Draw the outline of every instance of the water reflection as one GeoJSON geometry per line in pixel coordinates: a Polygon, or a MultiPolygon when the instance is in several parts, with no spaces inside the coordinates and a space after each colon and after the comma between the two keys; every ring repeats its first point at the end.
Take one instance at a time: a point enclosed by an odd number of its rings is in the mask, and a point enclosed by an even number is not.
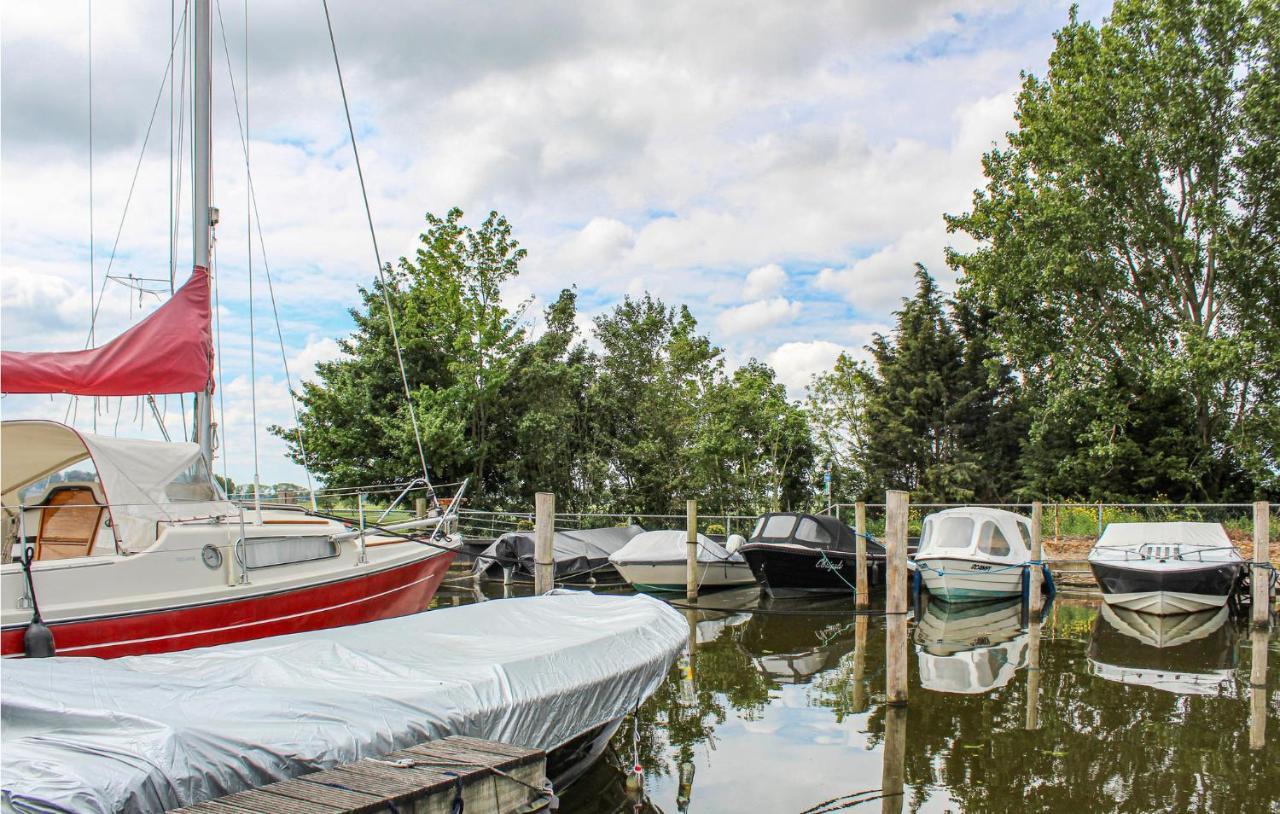
{"type": "Polygon", "coordinates": [[[1189,614],[1157,616],[1103,604],[1097,618],[1089,646],[1089,667],[1092,674],[1107,680],[1135,686],[1149,687],[1180,695],[1217,695],[1234,691],[1233,676],[1236,663],[1235,630],[1226,607],[1189,614]]]}
{"type": "Polygon", "coordinates": [[[1021,626],[1021,603],[1018,598],[990,602],[953,605],[935,601],[928,604],[915,631],[917,658],[921,687],[941,692],[963,694],[983,693],[1007,685],[1026,663],[1028,636],[1021,626]]]}
{"type": "Polygon", "coordinates": [[[1040,623],[1019,627],[1016,602],[956,609],[930,603],[912,632],[910,705],[902,711],[884,705],[884,618],[854,614],[852,600],[762,602],[750,591],[706,595],[719,609],[692,611],[693,652],[688,679],[679,664],[638,715],[626,718],[603,759],[563,795],[563,814],[718,812],[894,812],[1150,811],[1275,812],[1280,798],[1280,697],[1280,631],[1252,633],[1245,624],[1210,617],[1161,621],[1115,613],[1092,602],[1058,600],[1040,623]],[[1174,685],[1112,680],[1097,664],[1113,665],[1130,678],[1150,671],[1213,677],[1213,693],[1173,691],[1174,685]],[[966,659],[964,692],[926,691],[924,661],[966,659]],[[626,783],[636,762],[644,771],[637,784],[626,783]]]}

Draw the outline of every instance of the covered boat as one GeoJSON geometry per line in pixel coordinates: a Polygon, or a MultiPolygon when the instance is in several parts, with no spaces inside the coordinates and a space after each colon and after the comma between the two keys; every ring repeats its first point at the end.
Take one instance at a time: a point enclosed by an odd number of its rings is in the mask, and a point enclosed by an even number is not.
{"type": "Polygon", "coordinates": [[[393,535],[363,535],[346,524],[294,508],[264,508],[260,512],[229,502],[211,477],[203,453],[196,443],[121,439],[92,435],[52,421],[9,421],[0,426],[5,559],[30,560],[30,580],[19,561],[0,565],[0,646],[5,657],[24,655],[24,636],[37,606],[59,655],[109,657],[169,651],[362,622],[417,612],[427,607],[452,559],[451,541],[440,525],[449,518],[434,517],[432,536],[421,541],[393,535]]]}
{"type": "MultiPolygon", "coordinates": [[[[667,591],[685,591],[687,582],[687,530],[660,530],[641,533],[633,538],[622,548],[610,556],[609,560],[627,582],[640,590],[667,591]]],[[[743,557],[705,536],[697,534],[697,563],[699,587],[703,589],[719,588],[755,584],[755,578],[743,557]]]]}
{"type": "MultiPolygon", "coordinates": [[[[752,534],[740,551],[761,586],[772,596],[792,596],[805,593],[854,592],[856,577],[856,547],[853,530],[833,516],[786,512],[765,514],[758,519],[752,534]]],[[[867,539],[869,587],[884,584],[885,548],[875,540],[867,539]]]]}
{"type": "MultiPolygon", "coordinates": [[[[554,577],[556,581],[582,581],[612,577],[618,578],[609,558],[624,547],[629,541],[644,531],[642,527],[633,524],[628,526],[570,530],[556,530],[553,540],[554,577]]],[[[498,538],[475,559],[472,568],[475,576],[490,579],[534,579],[534,534],[532,530],[507,533],[498,538]]]]}
{"type": "Polygon", "coordinates": [[[925,689],[954,694],[978,694],[1005,686],[1012,680],[1018,669],[1027,666],[1028,633],[1021,625],[1021,602],[1016,599],[1002,599],[980,604],[951,605],[937,602],[929,602],[915,629],[916,648],[921,684],[925,689]]]}
{"type": "Polygon", "coordinates": [[[1103,604],[1095,621],[1088,648],[1088,665],[1091,674],[1108,681],[1156,689],[1180,695],[1216,696],[1233,689],[1236,663],[1235,637],[1227,606],[1186,614],[1158,616],[1103,604]]]}
{"type": "Polygon", "coordinates": [[[685,619],[675,610],[647,596],[621,597],[559,592],[540,597],[493,601],[360,625],[177,653],[105,661],[57,658],[6,663],[1,698],[4,726],[0,736],[0,779],[6,805],[17,811],[163,811],[455,734],[550,750],[602,729],[638,707],[664,681],[688,634],[685,619]]]}
{"type": "Polygon", "coordinates": [[[1221,524],[1205,522],[1153,522],[1149,523],[1110,523],[1088,555],[1089,565],[1107,603],[1132,610],[1161,615],[1193,612],[1222,607],[1244,579],[1246,568],[1245,560],[1231,542],[1221,524]]]}
{"type": "Polygon", "coordinates": [[[981,507],[960,507],[932,513],[924,519],[920,542],[914,561],[928,590],[933,596],[948,602],[984,601],[1020,595],[1023,573],[1030,560],[1030,522],[1028,518],[1005,510],[981,507]]]}

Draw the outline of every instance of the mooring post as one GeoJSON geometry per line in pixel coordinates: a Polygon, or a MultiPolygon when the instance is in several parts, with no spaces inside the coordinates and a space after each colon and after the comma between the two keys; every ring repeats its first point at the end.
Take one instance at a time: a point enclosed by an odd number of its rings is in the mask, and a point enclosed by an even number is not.
{"type": "Polygon", "coordinates": [[[855,530],[856,564],[855,582],[857,607],[862,608],[869,604],[869,594],[866,535],[866,503],[860,501],[855,503],[855,530]]]}
{"type": "Polygon", "coordinates": [[[424,497],[417,497],[414,502],[415,508],[415,516],[419,518],[426,517],[428,510],[428,500],[424,497]]]}
{"type": "Polygon", "coordinates": [[[535,594],[542,595],[551,590],[554,583],[553,543],[555,522],[555,498],[553,493],[539,491],[535,496],[535,544],[534,548],[535,594]]]}
{"type": "Polygon", "coordinates": [[[1264,749],[1268,699],[1266,680],[1269,639],[1268,631],[1256,626],[1251,632],[1252,660],[1250,683],[1251,706],[1250,715],[1250,748],[1256,750],[1264,749]]]}
{"type": "Polygon", "coordinates": [[[1265,625],[1269,622],[1270,612],[1270,574],[1268,566],[1270,557],[1269,528],[1270,507],[1268,501],[1256,501],[1253,506],[1253,543],[1254,553],[1251,577],[1252,595],[1252,620],[1255,625],[1265,625]]]}
{"type": "Polygon", "coordinates": [[[1043,506],[1040,501],[1034,501],[1032,505],[1031,520],[1031,561],[1029,577],[1029,609],[1033,615],[1038,613],[1042,607],[1042,540],[1043,506]]]}
{"type": "Polygon", "coordinates": [[[907,546],[909,495],[906,491],[890,490],[886,494],[886,544],[887,554],[886,585],[886,701],[890,706],[907,704],[907,546]]]}
{"type": "Polygon", "coordinates": [[[1104,528],[1103,505],[1100,501],[1097,505],[1097,531],[1099,538],[1103,535],[1104,528]]]}
{"type": "Polygon", "coordinates": [[[697,601],[698,591],[697,546],[697,500],[686,500],[687,535],[686,558],[686,601],[697,601]]]}
{"type": "Polygon", "coordinates": [[[862,613],[857,615],[855,619],[855,641],[851,683],[851,710],[857,714],[867,710],[867,697],[865,680],[869,618],[868,614],[862,613]]]}
{"type": "Polygon", "coordinates": [[[905,757],[907,712],[907,708],[890,706],[885,711],[885,726],[881,792],[883,814],[901,814],[904,805],[905,757]]]}

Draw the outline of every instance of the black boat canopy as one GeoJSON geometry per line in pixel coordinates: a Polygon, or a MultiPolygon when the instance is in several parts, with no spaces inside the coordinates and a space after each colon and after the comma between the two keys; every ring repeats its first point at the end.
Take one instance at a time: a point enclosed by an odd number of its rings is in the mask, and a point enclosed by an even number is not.
{"type": "MultiPolygon", "coordinates": [[[[786,512],[764,514],[759,518],[748,542],[786,543],[830,551],[856,552],[856,543],[853,531],[834,516],[786,512]]],[[[867,548],[868,554],[883,556],[885,552],[883,546],[868,538],[867,548]]]]}

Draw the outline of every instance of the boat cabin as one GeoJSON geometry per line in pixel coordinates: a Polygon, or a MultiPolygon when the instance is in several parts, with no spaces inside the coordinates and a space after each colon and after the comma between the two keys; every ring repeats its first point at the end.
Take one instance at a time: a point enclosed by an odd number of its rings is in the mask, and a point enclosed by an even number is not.
{"type": "Polygon", "coordinates": [[[941,559],[946,558],[987,561],[1012,564],[1024,563],[1030,559],[1031,532],[1029,518],[1005,510],[981,507],[960,507],[930,514],[924,520],[919,547],[916,553],[916,559],[941,559]]]}
{"type": "MultiPolygon", "coordinates": [[[[835,516],[788,512],[765,514],[759,517],[747,543],[788,544],[831,551],[852,552],[856,551],[855,537],[851,529],[835,516]]],[[[879,544],[868,540],[868,551],[877,554],[884,554],[879,544]]]]}

